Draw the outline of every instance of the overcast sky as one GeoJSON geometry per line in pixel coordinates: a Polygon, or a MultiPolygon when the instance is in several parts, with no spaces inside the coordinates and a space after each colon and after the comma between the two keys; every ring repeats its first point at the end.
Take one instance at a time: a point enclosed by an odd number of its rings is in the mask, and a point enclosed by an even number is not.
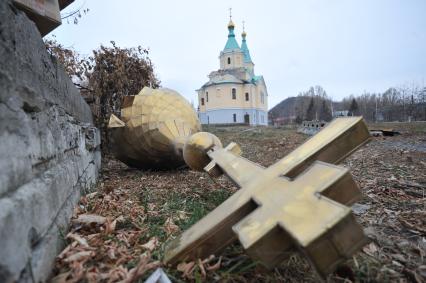
{"type": "Polygon", "coordinates": [[[338,100],[350,94],[360,94],[365,91],[382,92],[391,86],[415,83],[426,85],[426,0],[300,0],[296,1],[270,0],[259,1],[245,0],[238,1],[166,0],[77,0],[63,12],[74,10],[82,5],[91,11],[80,20],[78,25],[64,23],[53,32],[59,42],[89,56],[94,49],[113,40],[121,47],[132,47],[140,45],[150,49],[150,56],[155,66],[155,70],[164,87],[175,89],[191,101],[197,102],[195,90],[208,80],[207,76],[210,72],[219,68],[218,57],[226,42],[230,6],[236,28],[237,41],[241,43],[242,21],[246,22],[247,41],[255,67],[255,74],[264,76],[269,92],[269,109],[285,98],[296,95],[314,85],[321,85],[333,99],[338,100]]]}

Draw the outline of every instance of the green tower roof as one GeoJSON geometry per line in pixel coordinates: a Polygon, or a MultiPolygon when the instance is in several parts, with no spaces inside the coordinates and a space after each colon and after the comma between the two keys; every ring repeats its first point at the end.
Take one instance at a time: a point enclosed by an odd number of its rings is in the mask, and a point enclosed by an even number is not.
{"type": "Polygon", "coordinates": [[[232,21],[230,21],[228,25],[228,29],[229,31],[228,35],[228,39],[225,46],[223,51],[228,51],[236,49],[240,49],[239,45],[235,38],[234,29],[234,25],[232,21]]]}
{"type": "Polygon", "coordinates": [[[245,30],[242,34],[242,41],[241,50],[243,51],[244,55],[244,62],[247,63],[253,63],[251,58],[250,54],[246,41],[246,35],[245,30]]]}

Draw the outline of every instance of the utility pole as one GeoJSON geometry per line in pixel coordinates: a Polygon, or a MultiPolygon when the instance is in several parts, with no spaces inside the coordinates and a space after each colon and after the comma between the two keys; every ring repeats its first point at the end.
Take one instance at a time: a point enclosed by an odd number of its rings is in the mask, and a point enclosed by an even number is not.
{"type": "Polygon", "coordinates": [[[378,109],[377,96],[376,94],[375,101],[375,121],[377,124],[377,117],[378,113],[377,115],[378,109]]]}

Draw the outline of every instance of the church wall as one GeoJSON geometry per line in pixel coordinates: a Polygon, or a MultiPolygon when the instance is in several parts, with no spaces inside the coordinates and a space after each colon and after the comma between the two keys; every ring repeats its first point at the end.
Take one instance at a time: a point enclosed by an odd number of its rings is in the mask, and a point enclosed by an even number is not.
{"type": "Polygon", "coordinates": [[[261,108],[267,111],[268,107],[268,94],[265,85],[261,84],[257,84],[259,85],[256,85],[256,89],[257,97],[256,95],[257,105],[259,105],[259,108],[261,108]],[[261,95],[262,91],[264,94],[264,102],[262,103],[261,99],[261,95]]]}
{"type": "Polygon", "coordinates": [[[206,110],[206,104],[202,105],[201,99],[204,99],[204,102],[206,98],[205,93],[203,89],[200,89],[196,92],[198,92],[198,111],[201,112],[205,112],[206,110]]]}
{"type": "Polygon", "coordinates": [[[232,51],[230,52],[225,52],[227,53],[222,52],[220,55],[219,60],[220,58],[220,69],[229,69],[242,67],[244,63],[243,62],[243,53],[241,52],[236,51],[232,51]],[[230,58],[231,60],[231,64],[228,64],[227,59],[230,58]]]}
{"type": "Polygon", "coordinates": [[[221,109],[209,110],[203,113],[200,112],[198,116],[202,124],[240,124],[245,123],[244,116],[249,114],[250,125],[267,125],[267,112],[262,110],[254,109],[229,108],[227,109],[221,109]],[[234,113],[236,116],[236,121],[234,121],[234,113]]]}
{"type": "Polygon", "coordinates": [[[226,84],[214,85],[198,90],[199,102],[199,117],[202,124],[221,124],[244,123],[244,115],[249,114],[250,116],[250,125],[267,125],[267,93],[265,88],[262,84],[258,85],[248,84],[244,85],[240,84],[224,83],[226,84]],[[232,88],[236,88],[236,100],[232,99],[232,88]],[[261,91],[264,91],[265,99],[263,105],[261,102],[261,91]],[[249,101],[245,101],[245,92],[249,93],[249,101]],[[233,114],[236,114],[236,123],[233,119],[233,114]],[[201,102],[201,98],[204,98],[204,106],[201,102]],[[207,98],[206,92],[208,92],[208,101],[207,98]]]}
{"type": "Polygon", "coordinates": [[[253,117],[254,115],[254,123],[258,125],[265,125],[265,127],[268,123],[267,118],[267,111],[259,110],[254,110],[253,117]]]}
{"type": "Polygon", "coordinates": [[[199,112],[199,118],[202,124],[240,124],[245,123],[244,116],[248,114],[249,116],[250,125],[267,125],[267,112],[262,110],[252,109],[226,108],[228,109],[221,109],[209,110],[203,113],[199,112]],[[233,117],[234,113],[236,116],[236,121],[234,121],[233,117]]]}
{"type": "Polygon", "coordinates": [[[213,85],[199,91],[199,101],[200,111],[204,112],[208,110],[214,109],[234,107],[235,108],[254,108],[263,110],[267,111],[267,96],[265,91],[260,87],[249,84],[244,85],[240,84],[232,84],[228,83],[230,84],[213,85]],[[260,90],[263,90],[265,94],[265,103],[261,104],[260,94],[260,90]],[[236,88],[236,99],[232,99],[232,88],[236,88]],[[245,101],[245,94],[247,91],[249,94],[249,101],[245,101]],[[204,106],[201,102],[201,98],[204,98],[204,106]],[[208,92],[208,102],[207,99],[206,92],[208,92]]]}
{"type": "Polygon", "coordinates": [[[204,112],[198,112],[198,117],[200,121],[201,124],[209,124],[207,118],[207,114],[204,112]]]}

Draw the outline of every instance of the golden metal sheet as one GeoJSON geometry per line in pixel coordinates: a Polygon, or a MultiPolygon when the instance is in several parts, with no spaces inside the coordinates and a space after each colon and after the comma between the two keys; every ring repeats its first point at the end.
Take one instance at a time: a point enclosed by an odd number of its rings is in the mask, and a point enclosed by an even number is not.
{"type": "Polygon", "coordinates": [[[192,106],[180,95],[175,91],[168,89],[152,89],[145,86],[137,96],[126,96],[123,101],[123,106],[120,119],[112,114],[108,127],[111,133],[111,144],[114,155],[120,160],[130,166],[147,169],[163,169],[174,168],[185,165],[182,154],[184,142],[191,133],[195,133],[201,130],[201,126],[196,113],[192,106]]]}
{"type": "Polygon", "coordinates": [[[239,151],[232,146],[222,148],[217,146],[208,152],[211,163],[205,167],[205,171],[217,173],[216,167],[242,188],[223,203],[169,244],[166,250],[164,261],[173,264],[182,261],[204,258],[217,253],[238,238],[249,254],[259,259],[267,266],[272,267],[286,257],[290,249],[301,248],[322,276],[328,273],[340,262],[349,256],[366,242],[362,229],[356,222],[346,205],[351,204],[361,196],[358,188],[347,170],[333,165],[339,162],[363,144],[369,140],[369,132],[361,117],[337,118],[325,128],[288,155],[267,169],[237,155],[239,151]]]}

